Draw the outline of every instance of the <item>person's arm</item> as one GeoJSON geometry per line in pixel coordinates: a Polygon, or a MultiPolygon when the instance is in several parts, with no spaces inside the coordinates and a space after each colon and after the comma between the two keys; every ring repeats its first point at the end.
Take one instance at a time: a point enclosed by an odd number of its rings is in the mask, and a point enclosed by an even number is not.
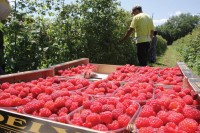
{"type": "Polygon", "coordinates": [[[120,40],[121,43],[125,41],[134,31],[134,30],[135,29],[130,27],[125,34],[120,40]]]}

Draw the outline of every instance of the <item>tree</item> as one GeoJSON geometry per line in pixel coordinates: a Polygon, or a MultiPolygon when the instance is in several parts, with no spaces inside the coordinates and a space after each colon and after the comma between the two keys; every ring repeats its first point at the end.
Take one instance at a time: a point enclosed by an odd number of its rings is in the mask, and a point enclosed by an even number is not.
{"type": "Polygon", "coordinates": [[[185,14],[183,13],[178,16],[172,16],[167,22],[162,25],[157,27],[157,29],[160,35],[167,40],[169,46],[172,42],[182,37],[183,37],[192,31],[200,22],[200,16],[198,15],[192,15],[188,13],[185,14]]]}

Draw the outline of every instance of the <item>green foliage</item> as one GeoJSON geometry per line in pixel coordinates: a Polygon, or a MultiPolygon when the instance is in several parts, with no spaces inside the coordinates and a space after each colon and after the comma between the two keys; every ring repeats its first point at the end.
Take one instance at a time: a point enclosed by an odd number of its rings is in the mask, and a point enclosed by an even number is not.
{"type": "Polygon", "coordinates": [[[159,35],[157,35],[157,41],[156,52],[158,56],[162,54],[166,51],[167,47],[167,41],[159,35]]]}
{"type": "Polygon", "coordinates": [[[180,39],[174,42],[173,45],[177,45],[180,47],[177,49],[180,53],[181,56],[182,54],[184,61],[192,70],[194,70],[195,73],[197,73],[197,75],[200,75],[200,25],[196,28],[189,34],[183,38],[180,39]]]}
{"type": "Polygon", "coordinates": [[[90,62],[112,64],[124,64],[128,63],[132,64],[136,64],[136,48],[130,38],[123,44],[118,44],[118,41],[128,28],[131,21],[131,14],[119,8],[120,4],[115,0],[77,0],[76,3],[65,5],[64,0],[46,1],[26,1],[26,3],[22,0],[18,0],[12,13],[3,27],[3,29],[5,36],[5,54],[4,58],[6,65],[6,72],[9,73],[45,68],[51,65],[60,63],[84,57],[90,58],[90,62]]]}
{"type": "Polygon", "coordinates": [[[162,37],[166,39],[168,44],[172,44],[172,42],[182,37],[183,37],[192,31],[200,22],[200,16],[198,15],[192,15],[188,13],[186,14],[181,14],[178,16],[172,16],[166,23],[162,25],[157,27],[157,29],[159,33],[162,37]]]}

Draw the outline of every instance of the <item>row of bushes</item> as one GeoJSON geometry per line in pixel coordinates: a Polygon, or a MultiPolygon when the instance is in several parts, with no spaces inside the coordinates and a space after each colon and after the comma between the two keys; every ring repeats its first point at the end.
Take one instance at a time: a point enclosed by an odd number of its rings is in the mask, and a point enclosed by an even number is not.
{"type": "Polygon", "coordinates": [[[173,45],[177,45],[178,46],[177,50],[183,58],[184,62],[186,63],[188,67],[192,69],[195,74],[200,75],[200,25],[198,26],[196,27],[198,28],[196,28],[190,33],[184,37],[180,39],[179,39],[173,43],[173,45]]]}

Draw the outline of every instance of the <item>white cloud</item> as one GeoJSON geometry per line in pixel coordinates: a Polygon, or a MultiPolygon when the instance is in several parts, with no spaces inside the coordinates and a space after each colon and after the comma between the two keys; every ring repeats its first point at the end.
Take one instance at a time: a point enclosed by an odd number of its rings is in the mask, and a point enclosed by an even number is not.
{"type": "Polygon", "coordinates": [[[165,23],[167,20],[168,19],[163,19],[155,20],[154,18],[153,22],[155,26],[161,25],[165,23]]]}

